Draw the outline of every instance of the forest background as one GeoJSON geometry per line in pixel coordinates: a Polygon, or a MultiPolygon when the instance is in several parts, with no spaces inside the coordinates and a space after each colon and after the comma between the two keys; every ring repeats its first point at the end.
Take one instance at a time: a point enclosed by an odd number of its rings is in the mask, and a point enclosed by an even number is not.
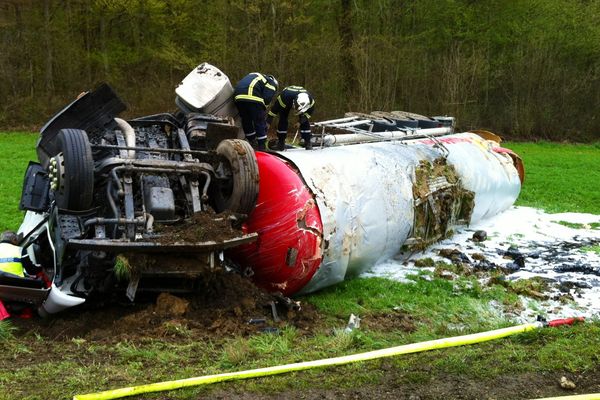
{"type": "Polygon", "coordinates": [[[174,110],[174,87],[197,65],[205,61],[220,67],[234,83],[251,70],[274,74],[282,85],[298,84],[307,87],[317,99],[317,119],[341,116],[345,111],[404,110],[429,115],[451,115],[458,118],[458,129],[484,128],[516,140],[596,141],[600,139],[600,119],[595,116],[600,95],[600,1],[592,0],[311,0],[227,0],[197,1],[175,0],[0,0],[0,128],[7,129],[34,129],[83,91],[91,89],[101,82],[109,82],[129,105],[127,117],[174,110]]]}

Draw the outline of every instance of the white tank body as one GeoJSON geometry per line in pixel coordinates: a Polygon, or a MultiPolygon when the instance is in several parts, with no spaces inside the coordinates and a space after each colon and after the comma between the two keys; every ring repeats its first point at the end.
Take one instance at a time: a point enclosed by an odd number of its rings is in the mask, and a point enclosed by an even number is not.
{"type": "Polygon", "coordinates": [[[359,144],[319,149],[315,151],[294,150],[280,153],[298,168],[301,176],[314,195],[321,217],[323,227],[322,254],[322,263],[306,286],[301,290],[304,294],[342,281],[347,277],[359,274],[377,263],[393,257],[414,233],[416,201],[414,193],[415,171],[423,160],[431,162],[442,157],[454,167],[463,188],[474,193],[474,205],[468,223],[498,214],[512,205],[518,197],[521,185],[519,174],[510,155],[502,151],[496,142],[486,140],[473,133],[461,133],[430,139],[421,139],[403,142],[395,141],[359,144]]]}

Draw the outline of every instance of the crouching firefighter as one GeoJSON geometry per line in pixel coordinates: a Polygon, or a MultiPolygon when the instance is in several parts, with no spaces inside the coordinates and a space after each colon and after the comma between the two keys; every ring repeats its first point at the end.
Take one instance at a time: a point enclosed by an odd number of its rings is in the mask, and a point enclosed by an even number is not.
{"type": "Polygon", "coordinates": [[[290,110],[294,109],[295,114],[298,115],[300,127],[300,134],[304,141],[305,148],[308,150],[312,149],[311,136],[311,129],[309,120],[313,114],[315,101],[308,91],[302,87],[298,86],[288,86],[278,95],[273,105],[268,114],[267,123],[269,126],[275,116],[279,118],[277,130],[278,141],[277,150],[281,151],[285,149],[285,143],[288,127],[288,118],[290,110]]]}
{"type": "Polygon", "coordinates": [[[23,264],[22,261],[22,251],[18,245],[18,237],[14,232],[6,231],[0,237],[0,273],[6,273],[18,276],[19,277],[25,277],[23,264]]]}
{"type": "Polygon", "coordinates": [[[253,147],[262,150],[266,149],[267,130],[266,121],[266,110],[277,90],[278,84],[277,80],[271,75],[266,75],[256,72],[247,75],[236,84],[234,91],[234,100],[239,112],[242,122],[242,127],[246,137],[253,147]]]}

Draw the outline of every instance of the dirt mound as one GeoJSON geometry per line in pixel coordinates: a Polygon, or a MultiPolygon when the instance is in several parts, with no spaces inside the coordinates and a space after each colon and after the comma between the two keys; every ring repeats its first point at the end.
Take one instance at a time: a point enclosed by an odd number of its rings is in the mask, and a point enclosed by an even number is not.
{"type": "Polygon", "coordinates": [[[98,309],[72,309],[47,319],[14,320],[15,324],[25,333],[30,332],[55,340],[69,340],[76,338],[98,341],[142,340],[152,338],[157,338],[177,340],[192,337],[196,339],[210,338],[212,340],[235,336],[244,336],[263,331],[274,332],[288,325],[295,326],[301,334],[312,333],[322,319],[311,304],[301,304],[301,310],[296,311],[285,306],[284,301],[276,296],[266,293],[238,274],[218,271],[205,280],[203,287],[196,294],[183,296],[164,294],[148,299],[146,303],[130,304],[111,304],[98,309]]]}

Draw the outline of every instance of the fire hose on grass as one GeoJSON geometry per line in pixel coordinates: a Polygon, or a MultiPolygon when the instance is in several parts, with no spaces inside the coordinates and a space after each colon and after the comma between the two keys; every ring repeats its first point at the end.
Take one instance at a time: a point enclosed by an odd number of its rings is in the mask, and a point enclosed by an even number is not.
{"type": "Polygon", "coordinates": [[[534,399],[532,400],[600,400],[600,393],[592,393],[594,394],[573,395],[554,397],[553,397],[534,399]]]}
{"type": "Polygon", "coordinates": [[[88,394],[74,395],[73,400],[107,400],[148,393],[164,391],[188,387],[205,385],[234,380],[238,380],[268,376],[316,368],[347,364],[399,355],[472,344],[498,339],[525,332],[532,331],[544,327],[554,327],[564,325],[570,325],[578,321],[583,321],[583,318],[570,318],[550,321],[539,321],[485,332],[404,345],[351,355],[331,358],[242,371],[203,376],[123,388],[88,394]]]}

